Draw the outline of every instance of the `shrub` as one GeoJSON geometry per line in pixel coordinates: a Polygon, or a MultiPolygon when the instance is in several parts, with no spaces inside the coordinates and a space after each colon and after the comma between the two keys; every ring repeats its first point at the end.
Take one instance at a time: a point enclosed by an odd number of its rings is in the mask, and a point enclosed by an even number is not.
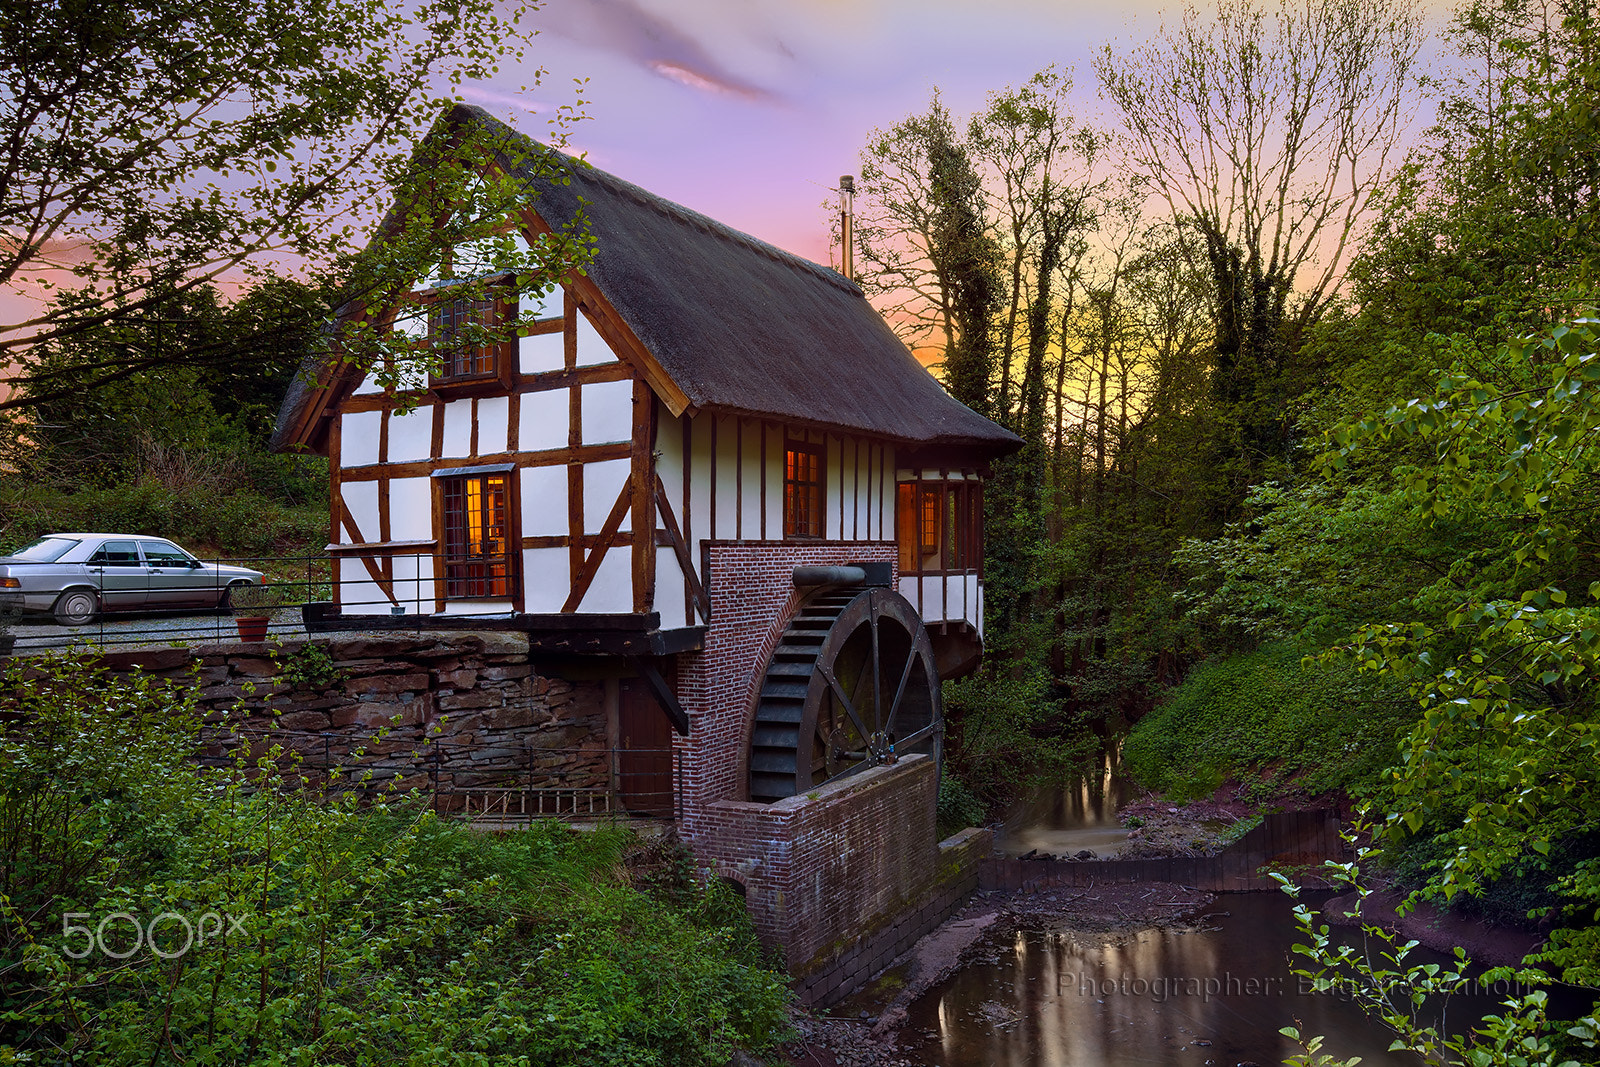
{"type": "Polygon", "coordinates": [[[0,899],[0,972],[6,975],[0,1042],[42,1062],[255,1064],[288,1063],[716,1065],[722,1067],[737,1046],[765,1052],[786,1034],[786,983],[764,967],[751,927],[730,891],[716,882],[678,884],[673,902],[630,886],[625,858],[640,843],[621,828],[579,834],[553,823],[492,837],[440,819],[410,797],[389,797],[363,807],[351,793],[328,799],[292,777],[267,784],[251,765],[205,770],[192,762],[194,709],[179,692],[156,681],[114,678],[84,664],[60,661],[26,674],[15,667],[4,678],[7,709],[24,723],[0,744],[0,822],[9,856],[38,857],[4,867],[6,897],[0,899]]]}

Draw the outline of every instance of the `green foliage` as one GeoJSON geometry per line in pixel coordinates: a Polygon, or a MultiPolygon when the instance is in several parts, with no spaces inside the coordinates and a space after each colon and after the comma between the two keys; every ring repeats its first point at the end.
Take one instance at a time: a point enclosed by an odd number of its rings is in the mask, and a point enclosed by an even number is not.
{"type": "Polygon", "coordinates": [[[987,813],[985,806],[967,783],[947,768],[940,779],[937,802],[937,830],[941,839],[948,837],[968,827],[981,825],[986,821],[987,813]]]}
{"type": "Polygon", "coordinates": [[[311,640],[307,640],[287,656],[278,661],[277,677],[292,689],[324,692],[341,683],[345,677],[345,673],[329,655],[325,647],[311,640]]]}
{"type": "Polygon", "coordinates": [[[237,486],[223,492],[208,484],[169,486],[149,479],[111,487],[67,492],[20,478],[0,481],[0,548],[15,548],[47,533],[76,530],[119,532],[167,537],[200,554],[209,548],[234,556],[283,553],[294,555],[320,549],[327,535],[326,505],[293,507],[237,486]]]}
{"type": "MultiPolygon", "coordinates": [[[[1294,945],[1294,953],[1308,962],[1293,969],[1314,991],[1347,997],[1396,1034],[1391,1052],[1408,1051],[1448,1067],[1581,1067],[1567,1052],[1600,1047],[1595,1039],[1600,1025],[1593,1015],[1563,1026],[1547,1016],[1549,975],[1537,969],[1498,968],[1474,978],[1465,952],[1457,947],[1452,964],[1409,962],[1418,941],[1401,941],[1396,935],[1367,920],[1373,909],[1367,902],[1372,892],[1360,878],[1360,864],[1370,853],[1362,848],[1353,864],[1327,863],[1324,870],[1335,882],[1355,891],[1360,900],[1362,946],[1347,944],[1332,935],[1328,926],[1317,924],[1318,913],[1302,903],[1295,906],[1296,923],[1305,942],[1294,945]],[[1429,1017],[1446,1010],[1450,997],[1464,993],[1474,983],[1488,984],[1509,979],[1531,990],[1503,1001],[1505,1013],[1485,1015],[1467,1035],[1453,1036],[1442,1031],[1429,1017]]],[[[1301,1045],[1304,1053],[1287,1061],[1302,1067],[1347,1067],[1360,1059],[1339,1062],[1319,1053],[1321,1038],[1303,1039],[1298,1031],[1288,1027],[1281,1032],[1301,1045]]],[[[1297,897],[1299,890],[1281,875],[1274,875],[1285,892],[1297,897]]]]}
{"type": "Polygon", "coordinates": [[[354,1063],[724,1065],[735,1047],[768,1050],[786,1030],[784,982],[766,969],[738,899],[717,882],[679,881],[668,895],[631,886],[626,858],[639,843],[621,828],[579,834],[553,823],[493,836],[443,821],[404,797],[361,806],[352,793],[329,799],[291,780],[263,789],[248,765],[205,771],[191,762],[193,710],[154,681],[112,679],[83,664],[56,663],[44,671],[9,671],[5,692],[24,725],[7,733],[0,751],[0,819],[9,855],[28,861],[4,866],[1,1044],[38,1060],[105,1063],[354,1063]],[[133,931],[159,929],[142,948],[133,931]]]}
{"type": "Polygon", "coordinates": [[[1138,782],[1183,798],[1207,795],[1228,778],[1253,779],[1266,790],[1289,780],[1310,793],[1369,790],[1394,758],[1394,741],[1410,717],[1398,687],[1378,685],[1349,668],[1303,663],[1298,646],[1281,641],[1258,651],[1200,666],[1154,711],[1139,721],[1121,747],[1122,767],[1138,782]]]}
{"type": "Polygon", "coordinates": [[[1063,717],[1059,706],[1050,699],[1047,674],[1036,668],[1011,677],[989,670],[944,685],[943,696],[948,725],[945,754],[948,764],[979,798],[990,804],[1011,799],[1033,785],[1066,780],[1098,749],[1098,741],[1063,717]]]}
{"type": "MultiPolygon", "coordinates": [[[[1419,833],[1436,834],[1449,849],[1428,871],[1430,889],[1448,900],[1460,893],[1475,895],[1516,863],[1529,862],[1554,879],[1546,864],[1556,841],[1590,832],[1600,808],[1600,786],[1592,770],[1600,759],[1600,726],[1593,681],[1600,659],[1600,588],[1590,547],[1599,536],[1590,509],[1600,467],[1592,442],[1600,431],[1600,345],[1595,321],[1584,319],[1534,340],[1506,345],[1506,365],[1518,367],[1516,387],[1502,390],[1461,374],[1445,377],[1437,394],[1334,430],[1324,467],[1334,473],[1366,448],[1394,439],[1421,441],[1433,454],[1427,465],[1396,472],[1415,513],[1426,521],[1447,522],[1462,514],[1482,515],[1502,526],[1501,563],[1506,579],[1472,588],[1426,621],[1370,623],[1332,654],[1377,677],[1407,684],[1421,711],[1379,799],[1388,814],[1379,840],[1396,845],[1419,833]]],[[[1593,981],[1600,952],[1600,931],[1591,924],[1599,870],[1582,865],[1559,880],[1572,925],[1555,940],[1570,981],[1593,981]]]]}

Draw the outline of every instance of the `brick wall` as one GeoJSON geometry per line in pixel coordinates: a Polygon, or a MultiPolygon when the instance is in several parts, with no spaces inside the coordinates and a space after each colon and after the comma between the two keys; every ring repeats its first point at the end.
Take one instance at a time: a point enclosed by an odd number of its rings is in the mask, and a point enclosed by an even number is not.
{"type": "Polygon", "coordinates": [[[705,542],[705,575],[713,613],[702,650],[678,656],[678,699],[692,720],[691,736],[677,740],[683,775],[683,836],[692,843],[702,833],[701,818],[708,806],[718,801],[743,798],[747,794],[746,767],[748,735],[760,673],[803,594],[792,585],[793,568],[805,565],[836,565],[862,561],[889,561],[893,567],[897,558],[893,542],[831,542],[805,546],[787,542],[705,542]]]}
{"type": "Polygon", "coordinates": [[[974,830],[942,848],[935,838],[936,769],[928,756],[912,755],[894,765],[872,769],[806,794],[769,804],[719,800],[702,813],[696,851],[714,872],[742,884],[753,923],[764,943],[779,948],[803,998],[810,1004],[830,1004],[859,987],[955,910],[977,886],[978,861],[988,850],[988,833],[974,830]]]}

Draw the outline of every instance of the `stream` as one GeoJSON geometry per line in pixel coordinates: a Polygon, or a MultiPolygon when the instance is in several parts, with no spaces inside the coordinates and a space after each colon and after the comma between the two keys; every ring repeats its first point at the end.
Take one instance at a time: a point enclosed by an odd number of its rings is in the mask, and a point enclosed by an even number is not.
{"type": "MultiPolygon", "coordinates": [[[[1310,993],[1290,971],[1290,947],[1296,938],[1289,898],[1277,892],[1221,895],[1212,910],[1227,912],[1200,929],[1148,927],[1112,932],[1022,931],[990,961],[970,965],[914,1002],[900,1040],[915,1062],[942,1067],[1170,1067],[1189,1065],[1278,1064],[1297,1049],[1278,1029],[1297,1025],[1303,1033],[1326,1035],[1325,1050],[1341,1057],[1361,1055],[1365,1064],[1421,1064],[1419,1058],[1386,1051],[1393,1036],[1340,996],[1310,993]]],[[[1487,1010],[1496,999],[1486,994],[1475,999],[1487,1010]]],[[[1417,963],[1443,958],[1419,953],[1417,963]]],[[[1459,999],[1453,1010],[1467,1010],[1459,999]]]]}
{"type": "MultiPolygon", "coordinates": [[[[1111,930],[1062,928],[1020,931],[913,1001],[899,1036],[900,1054],[925,1067],[1174,1067],[1181,1065],[1276,1065],[1299,1049],[1278,1031],[1288,1026],[1327,1038],[1322,1051],[1340,1058],[1360,1056],[1364,1065],[1422,1063],[1416,1056],[1387,1051],[1393,1035],[1342,995],[1313,992],[1291,972],[1291,947],[1299,938],[1289,896],[1276,892],[1220,894],[1199,925],[1135,925],[1111,930]]],[[[1041,792],[1013,811],[997,841],[996,850],[1011,857],[1036,852],[1070,856],[1086,848],[1102,859],[1116,855],[1128,836],[1115,812],[1131,798],[1131,788],[1119,777],[1115,752],[1106,753],[1097,772],[1069,787],[1041,792]]],[[[1475,989],[1452,1000],[1446,1022],[1459,1033],[1496,1008],[1507,991],[1475,989]]],[[[1446,956],[1417,949],[1410,963],[1445,962],[1446,956]]],[[[1306,892],[1301,899],[1316,908],[1331,894],[1306,892]]]]}

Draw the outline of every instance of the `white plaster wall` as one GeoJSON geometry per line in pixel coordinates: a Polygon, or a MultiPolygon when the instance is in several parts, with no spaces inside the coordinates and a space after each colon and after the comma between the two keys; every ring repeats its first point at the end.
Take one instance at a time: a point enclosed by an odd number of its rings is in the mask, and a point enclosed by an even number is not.
{"type": "Polygon", "coordinates": [[[520,337],[518,346],[520,371],[525,375],[560,370],[564,365],[564,337],[561,331],[520,337]]]}
{"type": "Polygon", "coordinates": [[[372,582],[364,565],[359,559],[341,558],[337,560],[337,576],[340,584],[339,595],[341,613],[353,615],[390,615],[390,603],[381,590],[372,582]]]}
{"type": "Polygon", "coordinates": [[[894,474],[895,468],[895,452],[891,446],[884,446],[881,451],[880,462],[881,477],[878,540],[896,540],[895,517],[896,487],[894,474]]]}
{"type": "Polygon", "coordinates": [[[582,387],[582,439],[585,444],[594,444],[629,441],[632,437],[632,406],[633,385],[631,380],[588,384],[582,387]]]}
{"type": "Polygon", "coordinates": [[[738,440],[738,421],[730,417],[717,417],[716,467],[716,527],[712,536],[719,539],[730,539],[737,536],[736,507],[738,440]]]}
{"type": "MultiPolygon", "coordinates": [[[[433,538],[431,479],[424,477],[391,480],[389,489],[391,540],[428,540],[433,538]]],[[[368,536],[379,537],[375,531],[368,536]]]]}
{"type": "Polygon", "coordinates": [[[441,458],[464,458],[470,456],[471,432],[471,399],[459,399],[446,402],[444,414],[444,428],[441,458]]]}
{"type": "MultiPolygon", "coordinates": [[[[598,463],[585,464],[583,469],[584,491],[584,512],[585,532],[591,534],[599,533],[630,473],[631,463],[626,458],[598,463]]],[[[631,530],[631,508],[625,513],[618,529],[624,531],[631,530]]]]}
{"type": "MultiPolygon", "coordinates": [[[[519,311],[523,316],[531,315],[536,318],[545,318],[560,315],[563,301],[562,292],[560,286],[554,286],[544,293],[527,291],[519,295],[519,311]]],[[[521,242],[525,249],[527,242],[521,242]]]]}
{"type": "MultiPolygon", "coordinates": [[[[691,420],[691,436],[689,514],[689,528],[686,533],[692,558],[697,561],[701,559],[699,543],[712,537],[709,526],[709,509],[711,497],[710,473],[711,469],[710,448],[712,418],[703,415],[691,420]]],[[[681,508],[678,513],[681,527],[684,520],[684,512],[681,508]]]]}
{"type": "Polygon", "coordinates": [[[355,394],[370,394],[382,391],[376,380],[375,375],[368,373],[354,391],[355,394]]]}
{"type": "Polygon", "coordinates": [[[675,552],[670,548],[657,548],[655,602],[651,609],[659,612],[661,629],[679,628],[690,624],[685,612],[685,581],[675,552]]]}
{"type": "MultiPolygon", "coordinates": [[[[522,533],[526,536],[563,536],[569,533],[567,518],[567,466],[522,467],[521,474],[522,533]]],[[[561,567],[564,580],[566,575],[565,549],[561,549],[562,557],[561,567]]],[[[534,572],[524,571],[530,576],[534,572]]]]}
{"type": "Polygon", "coordinates": [[[482,397],[478,402],[478,414],[479,432],[478,455],[490,455],[507,451],[508,418],[510,398],[503,396],[482,397]]]}
{"type": "Polygon", "coordinates": [[[762,429],[767,438],[767,464],[764,474],[767,485],[767,497],[766,534],[768,540],[781,540],[783,536],[783,486],[784,464],[784,438],[782,428],[774,426],[762,429]]]}
{"type": "Polygon", "coordinates": [[[825,437],[824,468],[826,472],[824,488],[824,539],[843,539],[841,528],[842,485],[841,480],[841,448],[839,439],[831,436],[825,437]]]}
{"type": "Polygon", "coordinates": [[[762,430],[759,422],[747,421],[742,424],[739,435],[739,442],[742,454],[742,461],[738,472],[741,484],[742,497],[740,503],[741,537],[745,539],[757,539],[761,537],[761,485],[762,479],[761,456],[761,440],[762,430]]]}
{"type": "Polygon", "coordinates": [[[524,597],[525,611],[536,614],[559,613],[570,591],[570,572],[569,550],[565,548],[543,548],[523,550],[524,597]]]}
{"type": "Polygon", "coordinates": [[[632,587],[631,547],[625,545],[616,547],[608,551],[578,609],[582,613],[627,613],[633,611],[632,587]]]}
{"type": "Polygon", "coordinates": [[[592,365],[614,361],[615,356],[610,347],[598,333],[585,313],[579,310],[577,314],[577,342],[576,361],[579,366],[592,365]]]}
{"type": "Polygon", "coordinates": [[[432,415],[432,406],[422,406],[404,415],[391,414],[389,425],[389,439],[388,458],[390,462],[410,462],[428,459],[431,447],[432,415]]]}
{"type": "Polygon", "coordinates": [[[659,411],[654,448],[657,453],[656,468],[665,489],[667,500],[682,530],[683,463],[682,444],[682,419],[673,417],[663,407],[659,411]]]}
{"type": "Polygon", "coordinates": [[[433,563],[432,554],[395,557],[393,561],[393,588],[397,602],[409,614],[432,613],[434,608],[433,563]]]}
{"type": "MultiPolygon", "coordinates": [[[[374,481],[350,481],[341,483],[340,492],[348,513],[360,528],[365,538],[370,541],[378,541],[378,483],[374,481]]],[[[340,543],[351,543],[352,539],[341,523],[340,543]]]]}
{"type": "Polygon", "coordinates": [[[511,600],[491,600],[463,599],[446,600],[443,615],[466,616],[508,614],[514,610],[511,600]]]}
{"type": "Polygon", "coordinates": [[[519,429],[519,448],[524,451],[542,451],[567,447],[570,402],[567,388],[520,394],[521,410],[519,429]]]}
{"type": "Polygon", "coordinates": [[[343,467],[362,466],[377,463],[380,430],[382,415],[379,411],[348,412],[341,416],[340,439],[340,462],[343,467]]]}

